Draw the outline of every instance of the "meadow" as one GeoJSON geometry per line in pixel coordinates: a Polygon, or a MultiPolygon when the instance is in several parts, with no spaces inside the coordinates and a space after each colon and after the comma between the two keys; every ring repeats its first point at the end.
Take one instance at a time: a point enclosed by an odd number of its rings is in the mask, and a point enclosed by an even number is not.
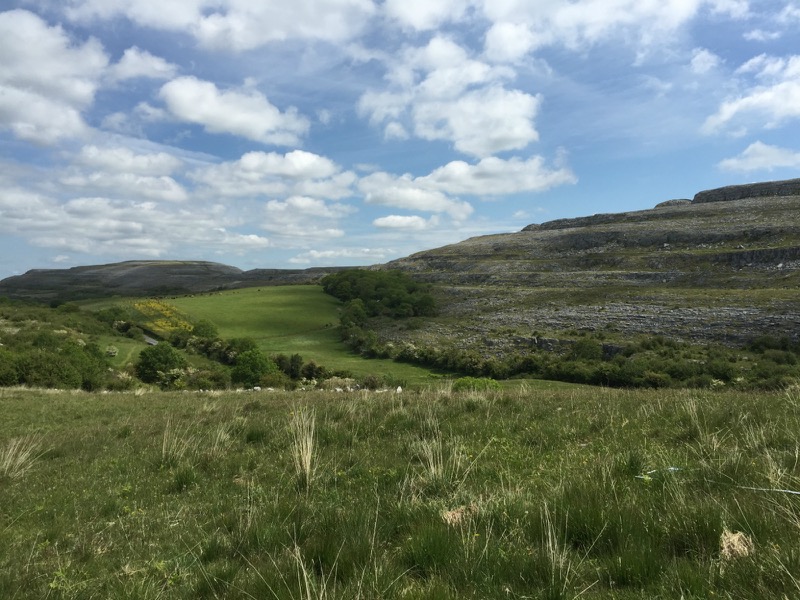
{"type": "MultiPolygon", "coordinates": [[[[341,302],[323,292],[319,285],[294,285],[256,288],[248,288],[170,298],[157,301],[152,315],[141,315],[142,320],[152,329],[168,338],[169,331],[158,327],[157,322],[164,319],[163,311],[175,310],[167,326],[178,327],[205,320],[214,324],[221,339],[252,338],[266,355],[299,354],[307,361],[312,361],[333,371],[348,371],[358,378],[377,373],[391,380],[412,385],[424,385],[437,378],[430,370],[389,360],[377,359],[368,360],[348,350],[341,341],[338,327],[341,302]]],[[[133,308],[141,306],[142,300],[103,299],[80,303],[85,311],[95,311],[117,304],[133,308]]],[[[117,362],[122,364],[122,357],[117,362]]]]}
{"type": "Polygon", "coordinates": [[[0,598],[43,598],[430,599],[483,598],[792,598],[800,595],[800,389],[757,393],[702,390],[616,390],[575,386],[547,390],[520,384],[499,390],[458,393],[445,383],[411,392],[145,392],[96,393],[0,388],[0,598]]]}

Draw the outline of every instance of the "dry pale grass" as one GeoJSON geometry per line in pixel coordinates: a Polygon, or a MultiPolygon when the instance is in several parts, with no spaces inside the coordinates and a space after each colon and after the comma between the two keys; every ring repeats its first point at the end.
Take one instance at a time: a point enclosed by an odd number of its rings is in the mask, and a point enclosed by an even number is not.
{"type": "Polygon", "coordinates": [[[751,538],[746,534],[742,532],[733,532],[726,528],[722,532],[720,539],[720,556],[723,561],[730,561],[742,557],[749,556],[754,550],[754,544],[751,538]]]}
{"type": "Polygon", "coordinates": [[[292,456],[298,483],[302,489],[308,491],[316,471],[315,450],[315,413],[301,409],[293,412],[290,424],[290,429],[292,437],[292,456]]]}
{"type": "Polygon", "coordinates": [[[470,518],[478,513],[478,507],[474,504],[468,505],[470,506],[463,505],[451,510],[444,510],[441,514],[442,518],[447,525],[452,526],[458,526],[470,518]]]}
{"type": "Polygon", "coordinates": [[[37,435],[30,435],[10,440],[0,452],[0,479],[18,479],[31,469],[37,458],[42,454],[39,450],[41,446],[41,436],[37,435]]]}

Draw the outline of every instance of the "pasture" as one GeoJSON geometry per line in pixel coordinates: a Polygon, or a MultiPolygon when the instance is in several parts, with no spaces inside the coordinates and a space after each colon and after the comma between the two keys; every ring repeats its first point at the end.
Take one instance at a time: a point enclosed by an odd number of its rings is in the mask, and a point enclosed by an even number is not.
{"type": "MultiPolygon", "coordinates": [[[[324,293],[319,285],[298,285],[240,289],[164,299],[156,305],[177,309],[172,319],[179,324],[206,320],[216,325],[220,337],[226,339],[251,337],[266,354],[300,354],[305,361],[313,361],[332,370],[348,371],[359,377],[374,374],[405,385],[425,385],[440,378],[427,369],[383,359],[367,359],[351,352],[340,340],[338,329],[340,301],[324,293]]],[[[133,307],[140,303],[135,300],[103,300],[81,303],[85,310],[99,310],[117,302],[133,307]]],[[[151,315],[148,327],[159,331],[155,323],[161,315],[151,315]]]]}
{"type": "Polygon", "coordinates": [[[187,393],[126,392],[100,394],[0,388],[0,598],[48,598],[391,599],[658,598],[794,598],[800,594],[800,389],[758,394],[729,391],[632,391],[579,387],[545,390],[523,386],[480,393],[455,393],[445,383],[412,393],[253,392],[187,393]]]}

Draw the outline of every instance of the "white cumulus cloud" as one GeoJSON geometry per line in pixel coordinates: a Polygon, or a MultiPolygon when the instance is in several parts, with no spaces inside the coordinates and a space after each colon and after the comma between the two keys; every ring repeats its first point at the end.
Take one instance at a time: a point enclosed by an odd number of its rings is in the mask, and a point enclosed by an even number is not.
{"type": "Polygon", "coordinates": [[[116,0],[70,0],[65,13],[74,21],[87,22],[112,19],[123,16],[140,25],[162,30],[180,31],[192,36],[207,47],[241,51],[252,49],[271,43],[296,39],[338,42],[349,40],[360,32],[376,10],[372,0],[295,0],[291,3],[279,2],[255,2],[246,0],[116,0]]]}
{"type": "Polygon", "coordinates": [[[720,63],[720,58],[719,56],[704,48],[694,48],[690,65],[693,73],[700,75],[705,74],[717,67],[720,63]]]}
{"type": "Polygon", "coordinates": [[[722,160],[718,165],[722,170],[747,172],[754,171],[769,171],[782,168],[800,168],[800,151],[793,150],[765,144],[760,141],[756,141],[748,147],[738,156],[722,160]]]}
{"type": "Polygon", "coordinates": [[[508,90],[499,86],[492,86],[466,93],[455,101],[427,100],[418,102],[412,109],[416,134],[426,140],[452,140],[455,148],[465,154],[480,157],[491,155],[503,151],[523,149],[532,142],[538,140],[538,133],[533,124],[541,98],[516,90],[508,90]]]}
{"type": "Polygon", "coordinates": [[[71,188],[77,188],[84,192],[105,193],[115,197],[132,198],[139,198],[175,202],[181,202],[187,199],[188,195],[184,188],[171,177],[165,176],[148,176],[129,173],[92,172],[88,174],[75,174],[64,177],[60,180],[62,184],[71,188]]]}
{"type": "Polygon", "coordinates": [[[174,77],[178,69],[177,65],[172,64],[160,57],[155,56],[135,46],[126,49],[120,61],[111,67],[110,72],[112,79],[123,80],[141,77],[159,79],[170,79],[174,77]]]}
{"type": "Polygon", "coordinates": [[[263,229],[284,240],[284,246],[296,246],[298,241],[305,239],[319,240],[325,238],[336,238],[344,236],[344,232],[339,225],[340,220],[353,213],[356,209],[351,206],[339,203],[328,203],[318,199],[301,196],[293,196],[283,201],[273,200],[268,202],[264,208],[264,219],[262,225],[263,229]]]}
{"type": "Polygon", "coordinates": [[[466,50],[447,37],[436,35],[424,47],[407,49],[397,60],[391,58],[386,77],[390,84],[389,90],[369,90],[361,96],[358,107],[361,114],[367,116],[374,125],[389,122],[384,134],[388,139],[401,138],[404,133],[411,132],[418,138],[451,142],[459,152],[473,156],[482,157],[504,151],[521,149],[539,138],[534,123],[541,100],[539,96],[506,87],[506,83],[515,73],[507,67],[494,65],[471,58],[466,50]]]}
{"type": "Polygon", "coordinates": [[[369,175],[361,179],[358,185],[359,189],[364,195],[365,203],[400,208],[407,210],[447,214],[456,221],[464,220],[472,214],[473,208],[469,203],[452,198],[440,191],[433,189],[416,180],[409,175],[396,176],[382,172],[377,172],[369,175]]]}
{"type": "Polygon", "coordinates": [[[496,196],[526,192],[540,192],[560,185],[576,183],[577,179],[573,172],[566,166],[548,167],[544,158],[540,156],[534,156],[526,160],[515,158],[506,160],[495,157],[487,157],[475,164],[469,164],[463,161],[453,161],[433,171],[429,175],[419,178],[420,183],[449,194],[483,196],[496,196]]]}
{"type": "Polygon", "coordinates": [[[344,171],[330,159],[316,154],[300,150],[294,150],[285,154],[258,152],[248,152],[239,159],[197,169],[189,175],[193,180],[207,187],[212,195],[224,197],[252,197],[267,196],[273,198],[286,198],[292,196],[309,196],[326,199],[339,199],[351,195],[356,176],[351,171],[344,171]]]}
{"type": "Polygon", "coordinates": [[[392,255],[395,251],[383,248],[372,248],[362,247],[358,248],[347,247],[327,250],[312,250],[299,254],[288,261],[293,264],[304,265],[325,265],[340,264],[344,261],[357,261],[360,263],[365,260],[377,263],[385,260],[387,256],[392,255]]]}
{"type": "Polygon", "coordinates": [[[392,229],[420,231],[436,225],[439,222],[435,215],[429,220],[416,215],[389,215],[387,216],[378,218],[373,221],[373,225],[379,228],[392,229]]]}
{"type": "Polygon", "coordinates": [[[491,60],[499,62],[516,62],[540,45],[543,41],[533,34],[529,26],[524,23],[499,22],[492,25],[487,32],[485,38],[485,54],[491,60]]]}
{"type": "Polygon", "coordinates": [[[183,164],[182,160],[165,152],[159,152],[143,154],[135,153],[129,148],[120,146],[102,147],[95,145],[85,145],[75,158],[75,162],[91,168],[119,173],[128,173],[153,176],[170,175],[183,164]]]}
{"type": "Polygon", "coordinates": [[[180,120],[201,125],[210,133],[227,133],[267,144],[284,145],[288,146],[299,144],[301,136],[307,133],[310,123],[293,108],[282,112],[268,101],[262,93],[251,89],[221,90],[213,83],[190,76],[176,78],[165,84],[159,93],[171,114],[180,120]]]}
{"type": "Polygon", "coordinates": [[[730,125],[749,124],[770,128],[775,127],[788,120],[800,118],[800,54],[789,57],[774,57],[760,55],[744,63],[736,72],[740,75],[753,75],[758,82],[747,88],[745,92],[738,96],[724,101],[719,107],[716,113],[708,117],[703,126],[703,131],[707,133],[715,133],[730,125]]]}
{"type": "Polygon", "coordinates": [[[459,20],[464,13],[468,3],[463,0],[385,0],[384,9],[388,16],[398,21],[401,25],[418,31],[422,31],[434,29],[446,22],[459,20]]]}
{"type": "Polygon", "coordinates": [[[88,131],[81,112],[92,104],[101,78],[108,63],[108,58],[98,41],[90,39],[82,43],[74,42],[60,26],[50,26],[38,16],[30,12],[18,9],[0,13],[0,126],[10,129],[17,138],[42,144],[52,144],[63,138],[78,136],[88,131]]]}

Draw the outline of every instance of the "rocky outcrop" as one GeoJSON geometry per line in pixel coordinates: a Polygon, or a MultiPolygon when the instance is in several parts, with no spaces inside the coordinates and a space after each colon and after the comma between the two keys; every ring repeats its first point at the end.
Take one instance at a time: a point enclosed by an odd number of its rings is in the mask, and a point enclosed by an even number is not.
{"type": "Polygon", "coordinates": [[[741,200],[749,198],[760,198],[786,196],[800,196],[800,178],[795,179],[728,186],[700,192],[694,196],[693,203],[702,203],[741,200]]]}
{"type": "Polygon", "coordinates": [[[691,203],[691,200],[687,199],[672,199],[660,203],[655,206],[656,209],[661,208],[666,208],[676,206],[683,206],[691,203]]]}

